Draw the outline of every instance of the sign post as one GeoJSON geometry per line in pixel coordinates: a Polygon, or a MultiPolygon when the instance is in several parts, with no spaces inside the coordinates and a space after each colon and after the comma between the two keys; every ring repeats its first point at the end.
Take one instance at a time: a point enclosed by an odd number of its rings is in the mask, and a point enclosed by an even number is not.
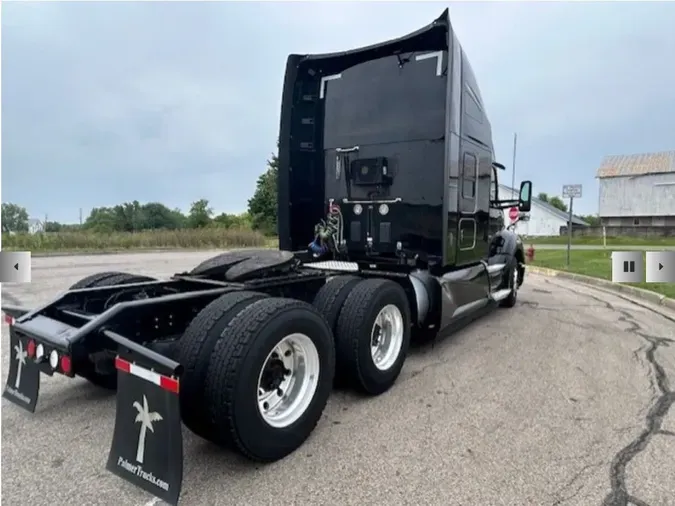
{"type": "Polygon", "coordinates": [[[562,194],[563,198],[570,198],[569,206],[568,229],[567,259],[567,267],[570,268],[570,263],[572,236],[573,203],[574,198],[581,198],[582,194],[582,185],[578,184],[572,185],[563,185],[562,194]]]}

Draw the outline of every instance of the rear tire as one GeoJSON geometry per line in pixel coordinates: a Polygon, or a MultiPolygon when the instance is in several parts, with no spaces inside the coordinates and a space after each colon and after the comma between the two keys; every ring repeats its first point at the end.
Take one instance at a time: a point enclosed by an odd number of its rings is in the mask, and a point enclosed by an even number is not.
{"type": "MultiPolygon", "coordinates": [[[[115,286],[133,283],[138,283],[148,281],[156,281],[156,279],[146,276],[113,271],[93,274],[84,278],[71,286],[70,290],[100,287],[115,286]]],[[[78,374],[93,384],[104,389],[113,390],[117,389],[117,371],[103,374],[96,371],[93,363],[88,361],[80,365],[78,374]]]]}
{"type": "Polygon", "coordinates": [[[246,307],[230,321],[214,349],[207,372],[206,395],[214,428],[212,441],[234,449],[250,459],[263,462],[276,461],[295,451],[309,436],[320,419],[331,391],[335,366],[335,352],[332,334],[323,317],[311,305],[297,300],[277,298],[265,298],[246,307]],[[285,399],[293,399],[297,392],[297,399],[284,411],[285,399]],[[286,342],[293,342],[292,348],[279,349],[286,342]],[[297,358],[298,368],[291,365],[297,358]]]}
{"type": "Polygon", "coordinates": [[[344,303],[351,291],[362,279],[356,276],[346,275],[342,276],[338,276],[327,282],[317,293],[313,301],[313,306],[323,315],[332,331],[336,331],[338,317],[344,303]]]}
{"type": "MultiPolygon", "coordinates": [[[[344,275],[335,277],[329,281],[319,290],[314,299],[313,304],[324,317],[332,331],[334,336],[337,334],[337,322],[342,308],[346,299],[353,288],[363,279],[359,277],[350,275],[344,275]]],[[[334,380],[334,387],[341,388],[348,386],[348,380],[338,367],[336,369],[334,380]]]]}
{"type": "Polygon", "coordinates": [[[222,336],[225,328],[234,316],[249,305],[268,296],[261,293],[246,291],[237,291],[226,293],[213,301],[202,309],[191,322],[179,342],[178,355],[178,362],[185,366],[181,381],[180,398],[181,416],[186,426],[194,433],[206,439],[213,439],[213,426],[211,422],[207,406],[208,402],[204,392],[204,386],[210,359],[217,342],[222,336]]]}
{"type": "Polygon", "coordinates": [[[370,395],[379,395],[390,389],[400,374],[409,347],[411,334],[410,323],[411,318],[408,300],[403,288],[393,281],[384,279],[366,279],[356,285],[347,298],[339,315],[336,336],[337,367],[340,372],[359,389],[370,395]]]}

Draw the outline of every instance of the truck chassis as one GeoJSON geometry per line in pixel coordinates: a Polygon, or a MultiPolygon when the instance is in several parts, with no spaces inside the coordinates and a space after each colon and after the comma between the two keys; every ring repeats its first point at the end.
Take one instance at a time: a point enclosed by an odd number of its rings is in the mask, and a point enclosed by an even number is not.
{"type": "Polygon", "coordinates": [[[431,340],[442,326],[448,328],[476,317],[477,310],[513,300],[523,277],[518,269],[509,286],[503,275],[505,264],[485,264],[454,275],[454,284],[482,278],[493,286],[484,298],[461,305],[442,286],[449,282],[420,270],[409,272],[392,265],[361,264],[357,262],[303,262],[305,254],[265,250],[226,253],[215,258],[221,275],[179,273],[167,280],[149,280],[106,286],[106,282],[138,278],[125,273],[103,273],[93,277],[97,286],[68,290],[46,305],[33,310],[3,305],[10,333],[12,359],[3,397],[31,412],[36,409],[41,375],[83,376],[97,385],[118,390],[115,428],[107,469],[170,503],[177,504],[182,483],[182,422],[198,435],[262,463],[279,460],[302,444],[317,423],[336,379],[351,384],[367,394],[378,395],[392,387],[401,370],[410,339],[431,340]],[[296,394],[295,405],[284,405],[283,394],[295,390],[315,390],[314,396],[296,394]],[[236,402],[249,404],[238,421],[231,411],[236,402]],[[251,271],[241,267],[254,256],[251,271]],[[229,265],[239,268],[237,275],[230,275],[229,265]],[[269,327],[288,327],[286,331],[270,331],[269,327]],[[319,378],[302,380],[304,372],[319,378]],[[277,413],[266,413],[266,407],[277,407],[277,413]],[[240,399],[247,389],[250,403],[240,399]]]}

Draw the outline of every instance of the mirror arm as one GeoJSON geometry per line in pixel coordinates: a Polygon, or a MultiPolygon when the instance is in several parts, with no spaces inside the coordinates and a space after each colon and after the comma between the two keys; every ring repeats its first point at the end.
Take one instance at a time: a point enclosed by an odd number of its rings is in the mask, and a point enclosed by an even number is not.
{"type": "Polygon", "coordinates": [[[506,209],[512,207],[518,207],[518,206],[520,202],[519,200],[495,200],[497,201],[493,201],[493,206],[498,209],[506,209]]]}

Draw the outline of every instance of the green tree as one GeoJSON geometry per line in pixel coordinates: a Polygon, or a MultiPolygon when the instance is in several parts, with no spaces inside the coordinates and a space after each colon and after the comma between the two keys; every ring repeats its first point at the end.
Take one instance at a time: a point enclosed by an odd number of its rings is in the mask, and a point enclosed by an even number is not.
{"type": "Polygon", "coordinates": [[[568,208],[567,206],[560,197],[556,196],[548,198],[548,204],[564,212],[567,212],[568,208]]]}
{"type": "Polygon", "coordinates": [[[213,211],[211,207],[209,207],[209,201],[206,199],[201,199],[192,203],[191,206],[188,217],[188,223],[191,228],[202,228],[208,226],[211,222],[213,211]]]}
{"type": "Polygon", "coordinates": [[[581,215],[577,217],[588,223],[591,227],[596,227],[601,225],[601,220],[599,216],[595,215],[581,215]]]}
{"type": "Polygon", "coordinates": [[[274,153],[267,162],[267,168],[264,173],[259,176],[253,197],[248,202],[248,210],[251,220],[252,229],[258,230],[266,234],[273,234],[277,233],[277,191],[278,169],[278,156],[274,153]]]}
{"type": "Polygon", "coordinates": [[[141,208],[143,221],[142,226],[143,229],[177,229],[186,226],[186,217],[178,210],[172,210],[163,204],[156,202],[152,202],[142,205],[141,208]]]}
{"type": "Polygon", "coordinates": [[[83,228],[96,232],[129,231],[136,231],[152,229],[176,229],[186,226],[186,217],[177,209],[172,210],[160,203],[155,202],[140,204],[137,200],[110,207],[93,208],[86,220],[83,228]]]}
{"type": "Polygon", "coordinates": [[[64,225],[58,222],[47,221],[44,225],[44,231],[47,232],[60,232],[64,231],[64,225]]]}
{"type": "Polygon", "coordinates": [[[28,222],[29,218],[27,210],[23,207],[16,204],[8,203],[3,203],[1,207],[2,231],[5,232],[27,232],[29,228],[28,222]]]}
{"type": "Polygon", "coordinates": [[[221,213],[221,214],[213,218],[213,225],[224,228],[251,228],[251,221],[250,217],[248,213],[236,214],[221,213]]]}
{"type": "Polygon", "coordinates": [[[550,197],[547,193],[542,192],[537,195],[537,199],[550,205],[564,212],[567,212],[568,208],[567,206],[561,198],[557,196],[550,197]]]}
{"type": "Polygon", "coordinates": [[[114,208],[108,207],[96,207],[98,208],[93,208],[83,224],[83,228],[95,232],[111,232],[121,230],[119,227],[118,218],[114,208]]]}

